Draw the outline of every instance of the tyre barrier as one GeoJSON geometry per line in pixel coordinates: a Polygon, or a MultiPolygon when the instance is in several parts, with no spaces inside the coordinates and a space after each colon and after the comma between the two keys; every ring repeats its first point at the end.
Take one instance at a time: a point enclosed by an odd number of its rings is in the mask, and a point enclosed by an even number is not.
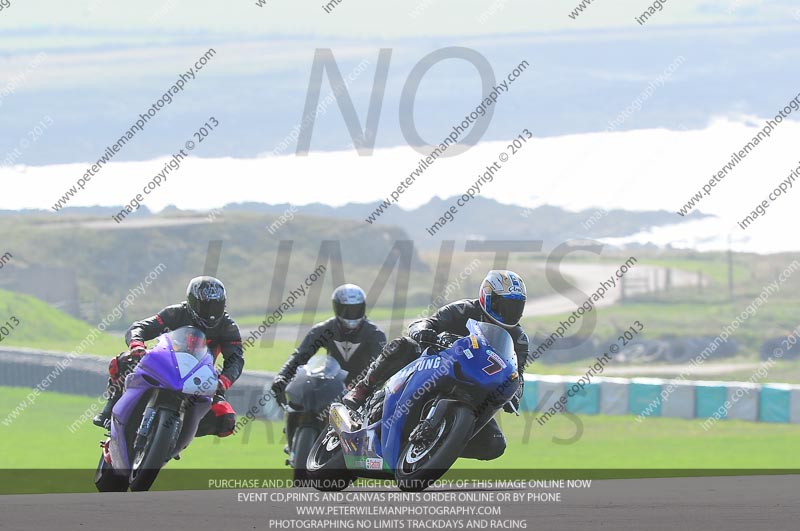
{"type": "Polygon", "coordinates": [[[546,417],[565,411],[573,414],[632,415],[637,416],[637,421],[645,421],[649,417],[666,417],[692,419],[706,419],[711,427],[716,420],[722,421],[732,419],[756,422],[789,423],[800,423],[800,385],[776,384],[757,384],[746,382],[727,382],[672,380],[653,378],[623,378],[595,377],[572,396],[568,396],[568,392],[579,380],[581,376],[530,375],[526,373],[524,394],[520,409],[524,412],[535,412],[546,417]],[[567,404],[559,404],[563,396],[567,404]]]}
{"type": "MultiPolygon", "coordinates": [[[[95,356],[80,356],[71,358],[67,355],[53,352],[46,352],[19,347],[21,348],[0,348],[0,386],[35,388],[39,386],[41,390],[100,398],[106,389],[108,374],[108,359],[95,356]]],[[[263,420],[279,420],[283,418],[283,411],[275,405],[270,390],[274,375],[268,372],[246,371],[226,393],[226,397],[240,417],[250,410],[254,416],[263,420]]]]}

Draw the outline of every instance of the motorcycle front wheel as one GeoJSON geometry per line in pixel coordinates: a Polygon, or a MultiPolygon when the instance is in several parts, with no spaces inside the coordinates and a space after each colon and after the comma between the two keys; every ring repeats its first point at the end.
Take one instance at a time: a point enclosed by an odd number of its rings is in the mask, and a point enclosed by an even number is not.
{"type": "Polygon", "coordinates": [[[456,405],[450,407],[438,425],[434,427],[429,439],[422,441],[409,441],[402,449],[395,471],[395,480],[401,490],[415,492],[422,491],[431,485],[445,473],[456,461],[468,442],[473,430],[475,422],[475,416],[472,410],[464,405],[456,405]]]}
{"type": "Polygon", "coordinates": [[[160,409],[153,421],[155,428],[150,434],[144,447],[135,454],[129,478],[130,491],[146,491],[150,489],[161,469],[169,459],[173,444],[174,430],[177,414],[169,409],[160,409]]]}
{"type": "Polygon", "coordinates": [[[319,436],[311,449],[306,462],[306,482],[315,489],[322,491],[340,491],[345,489],[354,481],[354,477],[347,469],[339,437],[333,429],[330,428],[319,436]]]}
{"type": "Polygon", "coordinates": [[[293,458],[293,471],[295,483],[299,483],[306,479],[306,464],[309,455],[319,434],[317,429],[308,426],[304,426],[294,433],[292,448],[293,458]]]}

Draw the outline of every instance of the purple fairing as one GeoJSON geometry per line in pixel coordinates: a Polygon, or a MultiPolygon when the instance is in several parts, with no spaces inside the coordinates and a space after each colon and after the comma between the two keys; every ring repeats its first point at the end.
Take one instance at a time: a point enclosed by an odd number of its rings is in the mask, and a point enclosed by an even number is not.
{"type": "Polygon", "coordinates": [[[172,457],[188,446],[193,439],[201,419],[210,409],[217,386],[217,376],[213,358],[208,350],[205,336],[202,331],[193,327],[183,327],[159,337],[157,343],[142,359],[132,374],[128,375],[125,381],[124,393],[113,409],[109,450],[114,470],[120,473],[127,473],[131,466],[126,438],[126,428],[130,422],[138,428],[143,416],[134,414],[143,399],[150,401],[156,393],[176,393],[182,396],[186,404],[183,426],[172,457]]]}

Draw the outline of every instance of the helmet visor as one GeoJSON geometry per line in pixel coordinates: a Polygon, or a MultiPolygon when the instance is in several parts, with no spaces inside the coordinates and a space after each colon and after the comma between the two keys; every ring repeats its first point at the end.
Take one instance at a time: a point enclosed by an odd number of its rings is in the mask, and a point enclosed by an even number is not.
{"type": "Polygon", "coordinates": [[[353,304],[342,304],[335,302],[334,307],[336,316],[344,320],[359,320],[365,317],[365,303],[353,304]]]}
{"type": "Polygon", "coordinates": [[[195,308],[196,317],[200,324],[206,327],[214,327],[220,322],[225,310],[225,301],[220,299],[213,299],[211,300],[200,300],[196,301],[196,310],[195,308]]]}
{"type": "Polygon", "coordinates": [[[505,297],[494,295],[491,298],[491,304],[490,309],[493,314],[497,318],[504,324],[511,326],[518,324],[523,314],[526,300],[518,296],[505,297]]]}

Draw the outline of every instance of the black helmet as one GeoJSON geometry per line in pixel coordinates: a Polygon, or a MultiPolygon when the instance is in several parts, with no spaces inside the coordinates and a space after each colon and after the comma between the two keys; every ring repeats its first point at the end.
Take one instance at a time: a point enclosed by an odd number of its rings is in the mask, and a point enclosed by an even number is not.
{"type": "Polygon", "coordinates": [[[333,308],[336,318],[345,330],[352,331],[356,330],[360,327],[365,317],[366,301],[366,295],[363,289],[356,285],[352,284],[345,284],[335,289],[332,296],[332,300],[333,308]]]}
{"type": "Polygon", "coordinates": [[[192,279],[188,284],[186,298],[188,308],[194,323],[206,329],[215,328],[221,321],[226,307],[226,293],[224,285],[217,279],[209,276],[200,276],[192,279]]]}

